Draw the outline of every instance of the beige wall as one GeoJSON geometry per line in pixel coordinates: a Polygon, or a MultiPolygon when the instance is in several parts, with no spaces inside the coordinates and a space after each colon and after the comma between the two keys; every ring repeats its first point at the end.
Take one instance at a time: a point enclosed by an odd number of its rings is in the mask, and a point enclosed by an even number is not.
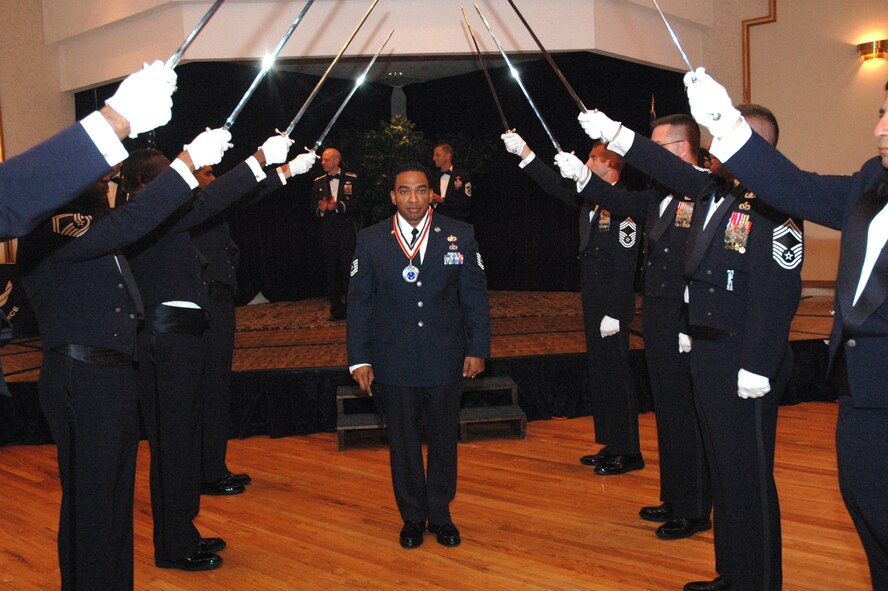
{"type": "Polygon", "coordinates": [[[59,70],[57,52],[44,44],[41,0],[0,0],[0,82],[0,108],[2,112],[2,130],[6,157],[20,153],[47,137],[71,124],[74,119],[74,108],[72,95],[59,91],[59,70]]]}

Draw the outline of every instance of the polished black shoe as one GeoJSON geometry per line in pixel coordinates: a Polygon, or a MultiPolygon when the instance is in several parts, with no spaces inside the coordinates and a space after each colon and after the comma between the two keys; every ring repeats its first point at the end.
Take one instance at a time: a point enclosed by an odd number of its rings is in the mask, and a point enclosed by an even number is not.
{"type": "Polygon", "coordinates": [[[200,493],[203,494],[217,496],[221,496],[234,495],[244,493],[246,489],[243,484],[239,484],[230,480],[226,477],[224,477],[216,482],[204,483],[200,484],[200,493]]]}
{"type": "Polygon", "coordinates": [[[216,537],[209,538],[202,538],[198,544],[198,552],[203,553],[216,553],[225,549],[227,545],[224,539],[216,537]]]}
{"type": "Polygon", "coordinates": [[[160,568],[173,568],[188,571],[200,571],[216,569],[222,565],[223,560],[218,554],[196,551],[176,560],[167,560],[155,559],[155,565],[160,568]]]}
{"type": "Polygon", "coordinates": [[[717,577],[711,581],[700,581],[687,583],[684,587],[684,591],[725,591],[730,589],[729,583],[721,577],[717,577]]]}
{"type": "Polygon", "coordinates": [[[689,519],[691,518],[676,517],[668,521],[662,525],[655,531],[658,538],[666,540],[680,539],[689,537],[699,532],[710,530],[712,526],[710,518],[689,519]]]}
{"type": "Polygon", "coordinates": [[[672,517],[673,511],[671,503],[665,502],[658,506],[647,506],[642,508],[639,512],[639,516],[643,519],[648,521],[661,522],[669,521],[672,517]]]}
{"type": "Polygon", "coordinates": [[[404,525],[400,533],[400,545],[405,548],[415,548],[419,546],[423,543],[425,527],[420,522],[408,521],[404,525]]]}
{"type": "Polygon", "coordinates": [[[230,482],[235,484],[246,485],[252,483],[252,478],[248,474],[244,473],[234,474],[229,471],[225,474],[224,478],[230,482]]]}
{"type": "Polygon", "coordinates": [[[438,543],[444,546],[451,547],[458,546],[461,542],[460,532],[452,522],[439,526],[435,525],[430,522],[427,529],[432,533],[436,534],[436,538],[438,543]]]}
{"type": "Polygon", "coordinates": [[[596,473],[602,475],[613,475],[620,474],[644,468],[644,461],[641,454],[633,454],[631,455],[617,455],[608,457],[595,468],[596,473]]]}
{"type": "Polygon", "coordinates": [[[585,455],[580,458],[580,462],[585,465],[592,466],[597,466],[609,457],[610,457],[610,453],[608,452],[607,447],[603,447],[599,452],[589,455],[585,455]]]}

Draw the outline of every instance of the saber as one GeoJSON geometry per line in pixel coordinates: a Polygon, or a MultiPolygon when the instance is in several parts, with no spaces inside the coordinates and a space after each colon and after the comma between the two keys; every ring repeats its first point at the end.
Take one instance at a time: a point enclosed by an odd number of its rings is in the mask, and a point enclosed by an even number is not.
{"type": "Polygon", "coordinates": [[[507,0],[534,40],[551,67],[563,84],[568,92],[582,111],[587,112],[588,110],[582,101],[569,83],[561,70],[555,62],[550,53],[545,48],[513,1],[514,0],[507,0]]]}
{"type": "Polygon", "coordinates": [[[504,50],[493,32],[487,20],[483,14],[477,3],[473,3],[481,19],[519,86],[522,92],[529,103],[534,113],[543,127],[551,142],[558,152],[563,151],[551,131],[533,100],[526,89],[517,70],[504,50]]]}
{"type": "Polygon", "coordinates": [[[179,48],[166,62],[166,66],[173,69],[177,66],[185,52],[210,19],[220,7],[224,0],[216,0],[210,8],[204,15],[183,42],[179,48]]]}
{"type": "Polygon", "coordinates": [[[652,0],[671,37],[673,42],[680,53],[683,60],[686,64],[690,72],[695,71],[687,56],[676,33],[666,18],[657,1],[658,0],[652,0]]]}
{"type": "Polygon", "coordinates": [[[320,136],[311,149],[311,151],[317,152],[318,149],[352,97],[365,80],[368,73],[374,64],[387,43],[394,33],[394,28],[386,38],[376,53],[367,65],[361,74],[356,80],[351,90],[342,103],[320,136]]]}
{"type": "Polygon", "coordinates": [[[291,37],[295,30],[314,1],[315,0],[308,0],[272,53],[264,59],[260,70],[257,74],[252,83],[225,122],[222,129],[230,130],[239,114],[273,65],[285,45],[291,37]]]}
{"type": "Polygon", "coordinates": [[[299,111],[282,134],[287,137],[291,135],[293,130],[322,86],[332,69],[341,57],[350,44],[357,33],[361,28],[368,17],[377,4],[379,0],[373,0],[372,4],[365,13],[363,17],[346,42],[329,66],[308,97],[303,104],[299,111]]]}
{"type": "Polygon", "coordinates": [[[460,5],[460,9],[463,15],[473,42],[475,50],[486,79],[494,101],[502,121],[506,133],[513,132],[508,123],[498,96],[489,73],[473,30],[469,22],[464,8],[460,5]]]}

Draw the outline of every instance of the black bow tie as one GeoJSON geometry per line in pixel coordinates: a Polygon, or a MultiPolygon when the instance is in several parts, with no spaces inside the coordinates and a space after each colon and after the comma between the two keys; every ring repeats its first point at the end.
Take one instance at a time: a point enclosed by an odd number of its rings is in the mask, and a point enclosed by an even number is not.
{"type": "Polygon", "coordinates": [[[340,179],[341,174],[332,175],[328,174],[329,180],[340,179]]]}

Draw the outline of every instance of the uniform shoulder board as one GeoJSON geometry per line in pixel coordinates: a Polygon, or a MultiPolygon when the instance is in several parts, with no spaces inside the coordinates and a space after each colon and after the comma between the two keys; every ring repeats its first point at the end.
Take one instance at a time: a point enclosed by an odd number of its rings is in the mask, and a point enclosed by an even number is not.
{"type": "Polygon", "coordinates": [[[314,179],[315,182],[319,181],[325,178],[326,174],[322,174],[314,179]]]}
{"type": "Polygon", "coordinates": [[[85,215],[78,213],[63,213],[55,215],[51,219],[53,233],[74,238],[84,235],[89,229],[92,219],[92,215],[85,215]]]}
{"type": "Polygon", "coordinates": [[[348,177],[355,178],[359,177],[358,176],[356,173],[350,172],[345,172],[344,175],[348,177]]]}

